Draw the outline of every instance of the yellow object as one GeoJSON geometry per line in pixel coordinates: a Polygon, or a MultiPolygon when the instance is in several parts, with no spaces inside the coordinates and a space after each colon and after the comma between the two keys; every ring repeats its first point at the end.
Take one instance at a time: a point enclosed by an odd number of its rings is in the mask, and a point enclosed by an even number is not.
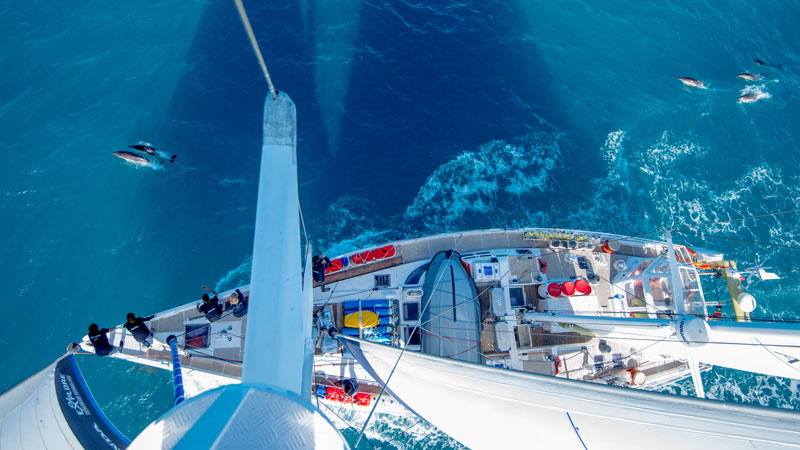
{"type": "Polygon", "coordinates": [[[363,311],[359,312],[354,312],[345,316],[344,321],[345,327],[352,328],[369,328],[377,326],[379,322],[379,316],[375,313],[368,311],[363,311]],[[359,320],[359,315],[361,316],[361,320],[359,320]]]}
{"type": "MultiPolygon", "coordinates": [[[[750,314],[743,311],[740,306],[738,300],[738,295],[743,292],[744,292],[741,280],[731,275],[728,270],[724,270],[725,278],[729,293],[729,296],[734,313],[735,319],[738,322],[750,321],[750,314]]],[[[731,260],[725,260],[723,261],[707,262],[710,266],[725,269],[731,268],[736,272],[737,268],[735,261],[731,260]]]]}

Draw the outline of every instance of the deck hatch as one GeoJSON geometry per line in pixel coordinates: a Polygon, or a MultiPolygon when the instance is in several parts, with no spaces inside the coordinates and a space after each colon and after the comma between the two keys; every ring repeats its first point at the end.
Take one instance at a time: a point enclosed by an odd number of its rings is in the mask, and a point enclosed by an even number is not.
{"type": "Polygon", "coordinates": [[[187,324],[185,330],[185,348],[207,348],[209,345],[209,332],[210,324],[187,324]]]}
{"type": "Polygon", "coordinates": [[[374,276],[375,282],[375,287],[378,288],[387,288],[391,286],[391,275],[389,274],[379,274],[374,276]]]}

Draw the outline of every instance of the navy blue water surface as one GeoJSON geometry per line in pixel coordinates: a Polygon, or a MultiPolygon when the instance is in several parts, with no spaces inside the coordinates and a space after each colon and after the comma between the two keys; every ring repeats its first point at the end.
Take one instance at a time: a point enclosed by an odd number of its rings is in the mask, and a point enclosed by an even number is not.
{"type": "MultiPolygon", "coordinates": [[[[297,3],[247,2],[250,17],[277,87],[291,95],[298,109],[301,201],[313,243],[331,255],[394,239],[446,231],[499,226],[559,226],[632,234],[688,225],[677,241],[718,249],[746,265],[766,260],[785,279],[749,285],[759,302],[758,316],[798,318],[798,249],[759,246],[716,239],[712,235],[800,247],[800,220],[793,214],[701,228],[706,222],[800,207],[799,155],[800,2],[643,2],[423,1],[301,0],[297,3]],[[709,89],[686,88],[677,77],[704,79],[709,89]],[[746,93],[762,94],[757,104],[736,103],[746,93]],[[761,74],[755,83],[735,77],[741,71],[761,74]],[[754,58],[775,65],[761,68],[754,58]]],[[[126,312],[146,315],[197,299],[204,283],[227,289],[248,280],[261,138],[260,123],[266,88],[232,2],[153,2],[117,5],[93,0],[65,5],[35,2],[0,2],[0,28],[4,30],[0,58],[0,209],[5,217],[0,223],[0,298],[4,298],[0,390],[7,389],[58,357],[93,321],[105,327],[123,322],[126,312]],[[175,164],[138,168],[110,155],[142,139],[177,157],[175,164]]],[[[85,357],[79,360],[102,407],[123,432],[132,437],[171,405],[169,373],[85,357]]],[[[709,397],[800,409],[798,383],[715,368],[704,380],[709,397]]],[[[438,448],[456,444],[428,425],[385,419],[370,427],[368,437],[402,447],[438,448]]],[[[691,395],[690,382],[673,390],[691,395]]]]}

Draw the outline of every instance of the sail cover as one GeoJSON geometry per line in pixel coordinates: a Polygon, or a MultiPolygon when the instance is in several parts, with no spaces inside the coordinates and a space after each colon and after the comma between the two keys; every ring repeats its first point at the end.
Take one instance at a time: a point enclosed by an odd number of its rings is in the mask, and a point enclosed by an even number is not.
{"type": "Polygon", "coordinates": [[[422,352],[429,354],[478,363],[483,361],[480,343],[480,314],[477,289],[472,279],[462,265],[460,255],[453,250],[436,253],[428,266],[423,287],[424,294],[421,301],[423,312],[420,328],[422,352]]]}
{"type": "Polygon", "coordinates": [[[0,448],[51,449],[67,448],[108,449],[124,449],[131,442],[109,422],[94,400],[80,372],[73,355],[68,354],[0,396],[0,448]]]}
{"type": "MultiPolygon", "coordinates": [[[[800,413],[794,411],[727,403],[719,401],[678,396],[570,380],[492,367],[406,351],[388,383],[394,394],[422,417],[452,437],[473,449],[515,447],[521,444],[533,447],[557,446],[561,448],[616,449],[642,444],[654,448],[698,448],[763,449],[800,447],[800,413]]],[[[381,383],[389,377],[400,353],[399,348],[342,337],[348,341],[348,348],[358,346],[360,351],[352,351],[362,365],[374,374],[381,383]]]]}

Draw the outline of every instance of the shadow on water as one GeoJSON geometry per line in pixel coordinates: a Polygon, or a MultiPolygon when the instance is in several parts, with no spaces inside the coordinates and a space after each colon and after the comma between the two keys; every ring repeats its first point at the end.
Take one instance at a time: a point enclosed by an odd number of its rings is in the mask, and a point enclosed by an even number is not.
{"type": "MultiPolygon", "coordinates": [[[[360,20],[349,24],[347,36],[326,31],[326,26],[344,21],[338,11],[322,8],[314,1],[279,7],[255,3],[246,6],[276,87],[291,94],[298,108],[301,197],[310,223],[342,195],[361,193],[378,205],[378,214],[398,214],[409,204],[427,177],[438,167],[463,151],[472,151],[494,139],[512,139],[535,131],[568,132],[568,148],[588,145],[552,90],[553,75],[548,72],[533,42],[523,39],[525,24],[512,8],[492,2],[463,6],[455,3],[434,7],[412,4],[347,3],[360,11],[360,20]],[[335,89],[324,91],[319,77],[336,78],[335,89]],[[328,152],[339,141],[338,159],[333,160],[328,152]],[[350,61],[345,73],[340,70],[345,59],[350,61]],[[331,53],[343,61],[328,61],[331,53]],[[315,30],[313,37],[304,33],[304,29],[315,30]],[[353,54],[351,61],[341,53],[353,54]]],[[[224,202],[241,209],[243,213],[232,213],[235,220],[252,220],[260,143],[260,121],[266,88],[233,6],[225,2],[209,3],[201,19],[187,58],[189,67],[174,94],[164,127],[165,138],[188,154],[182,162],[198,169],[195,177],[183,181],[193,192],[194,208],[221,207],[224,202]],[[234,201],[220,197],[220,187],[207,178],[239,177],[250,182],[224,191],[237,196],[234,201]],[[221,203],[211,206],[207,200],[213,198],[221,203]]]]}
{"type": "MultiPolygon", "coordinates": [[[[513,10],[493,2],[477,2],[468,6],[450,4],[434,7],[406,2],[401,5],[371,5],[362,11],[362,23],[371,24],[361,31],[343,126],[340,157],[335,166],[337,191],[362,193],[382,206],[380,213],[395,214],[411,202],[420,187],[435,169],[464,151],[476,151],[481,145],[496,139],[509,140],[537,131],[553,133],[568,131],[569,141],[579,148],[587,143],[580,134],[580,127],[571,120],[552,88],[554,75],[549,72],[534,44],[522,38],[524,25],[513,10]]],[[[334,201],[336,192],[327,192],[330,201],[334,201]]]]}

